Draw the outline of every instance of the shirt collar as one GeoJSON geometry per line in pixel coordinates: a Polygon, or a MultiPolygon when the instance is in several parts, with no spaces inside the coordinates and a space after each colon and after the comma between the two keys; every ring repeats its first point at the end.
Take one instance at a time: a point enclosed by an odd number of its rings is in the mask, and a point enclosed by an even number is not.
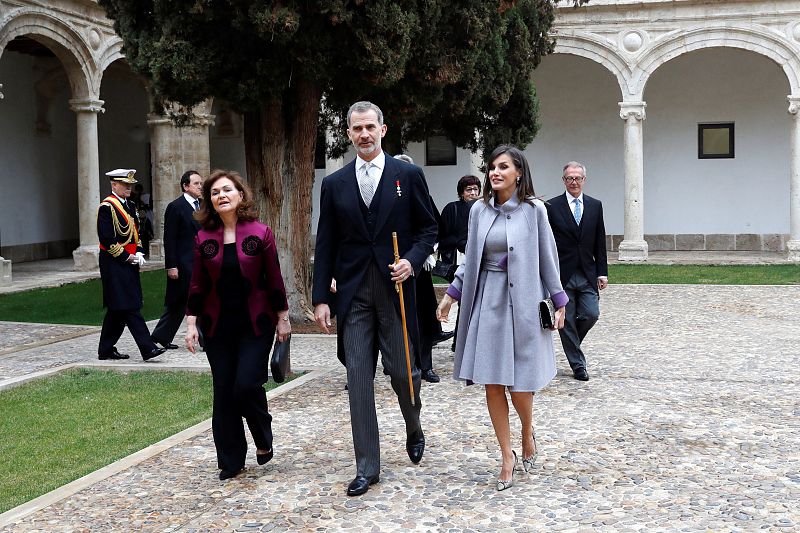
{"type": "Polygon", "coordinates": [[[187,202],[194,208],[195,203],[195,200],[199,200],[199,198],[197,199],[194,198],[189,194],[185,192],[184,191],[183,195],[187,202]]]}
{"type": "MultiPolygon", "coordinates": [[[[385,157],[385,153],[382,149],[381,152],[370,162],[374,166],[378,168],[382,171],[384,169],[386,156],[385,157]]],[[[361,168],[366,162],[366,161],[361,158],[360,155],[357,155],[355,165],[357,170],[361,168]]]]}
{"type": "Polygon", "coordinates": [[[127,200],[122,198],[112,191],[112,194],[123,204],[121,205],[126,205],[127,200]]]}
{"type": "MultiPolygon", "coordinates": [[[[565,193],[568,203],[571,207],[575,204],[573,202],[576,198],[572,196],[569,192],[570,191],[565,191],[565,193]]],[[[582,206],[584,204],[583,195],[581,191],[581,193],[577,198],[580,202],[582,206]]]]}

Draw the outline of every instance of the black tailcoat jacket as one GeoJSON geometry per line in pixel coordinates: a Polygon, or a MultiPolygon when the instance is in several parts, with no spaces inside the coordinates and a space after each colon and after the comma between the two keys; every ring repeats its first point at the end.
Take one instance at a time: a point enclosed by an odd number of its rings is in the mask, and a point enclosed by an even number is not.
{"type": "MultiPolygon", "coordinates": [[[[394,262],[392,231],[397,233],[400,258],[410,261],[415,273],[419,273],[426,258],[431,254],[437,238],[438,227],[423,172],[419,167],[395,159],[387,155],[383,172],[368,215],[361,197],[355,172],[355,160],[336,172],[324,178],[321,188],[320,209],[314,258],[314,271],[312,305],[328,304],[337,318],[338,336],[338,357],[344,363],[343,334],[344,323],[354,295],[371,263],[375,263],[384,276],[399,313],[399,298],[396,294],[388,265],[394,262]],[[331,278],[337,280],[337,294],[330,293],[331,278]],[[368,229],[367,216],[372,217],[372,233],[368,229]]],[[[412,277],[403,284],[409,339],[415,346],[419,347],[414,278],[412,277]]],[[[373,353],[377,359],[378,348],[376,343],[373,353]]]]}
{"type": "Polygon", "coordinates": [[[185,302],[188,297],[189,289],[193,268],[195,237],[200,227],[199,223],[193,218],[194,208],[186,200],[183,194],[169,203],[165,211],[164,222],[164,237],[165,269],[177,268],[179,275],[177,280],[168,279],[165,297],[165,304],[170,305],[177,302],[185,302]]]}
{"type": "Polygon", "coordinates": [[[583,209],[580,226],[576,223],[565,194],[562,194],[546,202],[549,221],[555,238],[559,257],[561,282],[564,287],[572,275],[580,268],[589,282],[597,288],[597,277],[608,276],[605,229],[601,202],[583,193],[583,209]]]}

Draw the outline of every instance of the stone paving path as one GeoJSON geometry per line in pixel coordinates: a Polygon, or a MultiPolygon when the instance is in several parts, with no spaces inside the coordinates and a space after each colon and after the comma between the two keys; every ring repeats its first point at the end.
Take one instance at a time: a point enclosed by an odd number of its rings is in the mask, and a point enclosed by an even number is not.
{"type": "MultiPolygon", "coordinates": [[[[423,420],[428,444],[422,463],[412,466],[405,453],[402,420],[387,379],[380,373],[376,381],[382,452],[381,481],[361,498],[347,498],[343,493],[354,471],[344,372],[336,360],[333,337],[296,336],[293,342],[293,367],[319,369],[314,378],[272,397],[276,458],[263,468],[256,465],[252,448],[244,475],[222,483],[217,479],[211,433],[208,429],[82,490],[8,524],[0,514],[0,531],[453,531],[800,531],[800,407],[796,366],[800,349],[800,287],[612,286],[602,293],[602,318],[586,340],[591,381],[575,382],[558,347],[560,375],[534,401],[539,458],[534,473],[516,473],[514,487],[500,494],[493,489],[500,465],[498,451],[480,387],[465,387],[451,380],[452,354],[443,346],[434,351],[435,369],[444,377],[442,384],[423,384],[423,420]]],[[[97,332],[0,356],[0,375],[16,377],[67,362],[95,362],[97,332]]],[[[206,364],[203,360],[178,349],[165,355],[162,367],[206,364]]],[[[128,334],[120,349],[136,352],[128,334]]]]}

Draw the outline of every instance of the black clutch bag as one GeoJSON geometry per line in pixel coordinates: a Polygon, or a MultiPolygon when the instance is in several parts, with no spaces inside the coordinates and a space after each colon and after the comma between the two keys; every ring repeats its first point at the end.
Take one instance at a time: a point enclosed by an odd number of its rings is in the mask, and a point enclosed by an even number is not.
{"type": "Polygon", "coordinates": [[[437,276],[446,280],[449,282],[453,281],[454,277],[457,267],[455,264],[446,263],[441,260],[437,260],[434,267],[432,268],[431,273],[432,276],[437,276]]]}
{"type": "Polygon", "coordinates": [[[284,382],[290,367],[290,343],[291,335],[283,342],[279,342],[276,337],[270,361],[270,368],[273,379],[276,383],[280,383],[284,382]]]}
{"type": "Polygon", "coordinates": [[[555,324],[555,308],[552,299],[548,298],[539,302],[539,310],[541,327],[545,329],[553,329],[555,324]]]}

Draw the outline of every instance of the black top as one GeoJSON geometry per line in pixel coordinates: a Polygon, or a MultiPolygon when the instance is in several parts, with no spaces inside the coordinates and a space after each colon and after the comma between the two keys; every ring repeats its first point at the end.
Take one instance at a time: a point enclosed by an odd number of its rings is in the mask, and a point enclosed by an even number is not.
{"type": "Polygon", "coordinates": [[[247,281],[242,275],[237,254],[236,243],[229,243],[223,245],[223,257],[220,277],[217,283],[217,290],[220,301],[220,324],[217,328],[218,333],[225,335],[231,334],[240,335],[252,331],[248,309],[248,296],[247,281]]]}
{"type": "Polygon", "coordinates": [[[469,201],[459,200],[446,205],[442,212],[439,229],[439,248],[440,256],[444,262],[455,264],[456,260],[456,250],[460,251],[464,253],[467,239],[469,212],[475,201],[469,201]]]}

